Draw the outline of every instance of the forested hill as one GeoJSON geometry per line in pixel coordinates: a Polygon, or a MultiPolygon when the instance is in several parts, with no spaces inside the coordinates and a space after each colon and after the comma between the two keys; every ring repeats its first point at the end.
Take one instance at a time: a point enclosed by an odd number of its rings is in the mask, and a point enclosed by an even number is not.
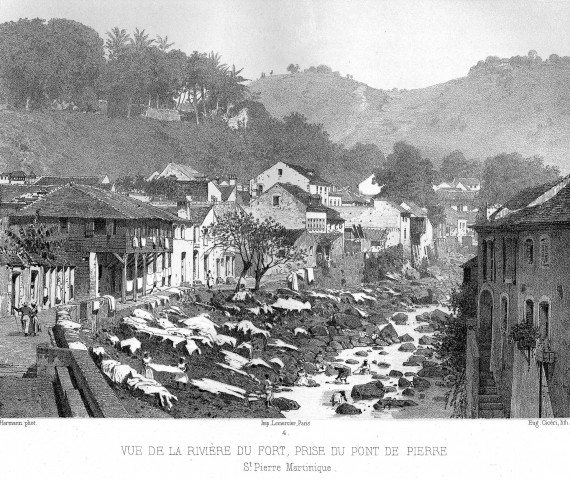
{"type": "Polygon", "coordinates": [[[259,104],[248,103],[251,116],[247,131],[233,131],[220,119],[204,121],[199,125],[189,122],[164,122],[140,117],[126,118],[113,118],[91,113],[51,111],[0,110],[0,170],[7,171],[21,169],[39,174],[80,175],[107,174],[114,179],[123,176],[147,175],[171,162],[188,164],[209,176],[236,174],[241,182],[246,182],[279,159],[318,169],[327,178],[341,185],[349,184],[354,186],[372,171],[384,158],[378,148],[372,145],[346,149],[334,144],[318,126],[308,125],[301,116],[293,115],[285,122],[271,118],[259,104]]]}
{"type": "Polygon", "coordinates": [[[483,159],[501,152],[517,151],[526,156],[542,155],[546,162],[558,165],[565,172],[569,172],[568,149],[570,142],[570,60],[553,55],[543,62],[539,57],[514,57],[507,59],[491,57],[472,68],[467,76],[427,88],[412,90],[378,90],[361,83],[334,74],[303,72],[287,75],[266,76],[250,84],[250,90],[265,106],[270,113],[278,117],[297,111],[305,115],[309,121],[322,123],[334,141],[350,145],[360,142],[374,142],[385,152],[389,152],[396,141],[405,140],[416,146],[435,163],[451,150],[460,149],[467,157],[483,159]]]}

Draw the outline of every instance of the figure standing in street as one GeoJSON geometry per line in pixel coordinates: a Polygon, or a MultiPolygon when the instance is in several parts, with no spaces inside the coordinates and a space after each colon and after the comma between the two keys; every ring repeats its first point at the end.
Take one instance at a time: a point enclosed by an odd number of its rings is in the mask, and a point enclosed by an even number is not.
{"type": "Polygon", "coordinates": [[[29,336],[36,336],[40,330],[39,325],[38,314],[38,310],[35,302],[32,302],[31,304],[29,316],[29,320],[26,325],[25,333],[29,336]]]}
{"type": "Polygon", "coordinates": [[[208,290],[210,290],[212,289],[213,281],[213,276],[211,270],[208,270],[206,281],[208,290]]]}
{"type": "Polygon", "coordinates": [[[15,310],[21,314],[20,323],[21,321],[21,326],[25,336],[28,336],[29,327],[31,316],[33,313],[33,309],[29,306],[27,302],[25,302],[22,308],[15,308],[15,310]]]}
{"type": "Polygon", "coordinates": [[[265,375],[264,386],[265,394],[266,408],[269,408],[273,403],[273,386],[268,374],[265,375]]]}

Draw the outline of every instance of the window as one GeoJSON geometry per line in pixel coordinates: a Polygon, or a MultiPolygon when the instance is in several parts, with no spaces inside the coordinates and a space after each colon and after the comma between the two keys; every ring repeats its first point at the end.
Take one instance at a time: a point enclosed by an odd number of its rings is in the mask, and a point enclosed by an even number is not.
{"type": "Polygon", "coordinates": [[[549,302],[541,302],[539,305],[539,332],[541,340],[545,340],[549,335],[549,302]]]}
{"type": "Polygon", "coordinates": [[[283,171],[282,169],[278,169],[278,176],[282,176],[283,172],[283,171]]]}
{"type": "Polygon", "coordinates": [[[274,195],[273,198],[273,206],[276,207],[280,206],[280,196],[278,195],[274,195]]]}
{"type": "Polygon", "coordinates": [[[106,229],[107,227],[107,235],[116,235],[116,221],[114,220],[107,220],[106,229]]]}
{"type": "Polygon", "coordinates": [[[257,184],[257,195],[260,196],[263,192],[263,185],[259,184],[258,186],[257,184]]]}
{"type": "Polygon", "coordinates": [[[94,234],[97,235],[105,235],[106,233],[106,226],[107,224],[105,219],[95,219],[93,223],[94,223],[94,234]]]}
{"type": "Polygon", "coordinates": [[[487,278],[488,268],[487,269],[488,261],[487,241],[483,241],[482,244],[482,258],[483,262],[482,269],[482,275],[484,282],[487,278]]]}
{"type": "Polygon", "coordinates": [[[85,224],[85,236],[88,237],[92,237],[94,234],[94,223],[91,219],[91,221],[87,221],[85,224]]]}
{"type": "Polygon", "coordinates": [[[502,330],[504,334],[508,331],[508,302],[506,297],[501,298],[501,306],[502,326],[502,330]]]}
{"type": "Polygon", "coordinates": [[[525,306],[525,319],[524,319],[527,324],[532,325],[534,324],[534,304],[533,300],[528,300],[526,301],[525,306]]]}
{"type": "MultiPolygon", "coordinates": [[[[494,241],[489,240],[486,242],[487,246],[488,266],[487,273],[487,281],[496,281],[496,269],[495,254],[495,250],[494,241]]],[[[484,270],[486,266],[484,263],[484,270]]]]}
{"type": "Polygon", "coordinates": [[[533,264],[534,260],[534,245],[533,240],[529,238],[525,240],[524,245],[524,259],[525,263],[529,264],[533,264]]]}
{"type": "Polygon", "coordinates": [[[541,264],[544,268],[544,266],[549,266],[550,264],[550,239],[547,237],[542,237],[540,240],[540,254],[541,264]]]}

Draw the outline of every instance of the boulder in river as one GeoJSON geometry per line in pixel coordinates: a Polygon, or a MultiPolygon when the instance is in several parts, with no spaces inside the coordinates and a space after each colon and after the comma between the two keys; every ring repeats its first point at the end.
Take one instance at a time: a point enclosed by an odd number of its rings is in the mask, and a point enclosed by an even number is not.
{"type": "Polygon", "coordinates": [[[351,397],[356,400],[361,400],[377,398],[383,398],[385,389],[383,383],[377,380],[364,384],[354,385],[351,392],[351,397]]]}
{"type": "Polygon", "coordinates": [[[420,326],[415,328],[414,330],[420,333],[433,333],[435,332],[435,328],[431,325],[420,325],[420,326]]]}
{"type": "Polygon", "coordinates": [[[389,380],[389,377],[386,375],[375,373],[377,374],[373,374],[372,377],[373,380],[389,380]]]}
{"type": "Polygon", "coordinates": [[[416,346],[412,343],[403,343],[398,349],[399,351],[408,352],[412,352],[416,350],[416,346]]]}
{"type": "Polygon", "coordinates": [[[391,370],[388,375],[390,376],[388,377],[393,377],[398,378],[403,376],[403,373],[401,371],[395,370],[391,370]]]}
{"type": "Polygon", "coordinates": [[[430,317],[431,320],[436,322],[442,324],[446,322],[448,318],[448,314],[438,309],[436,309],[431,312],[430,317]]]}
{"type": "Polygon", "coordinates": [[[392,324],[389,324],[382,328],[382,329],[379,333],[379,337],[391,343],[398,343],[399,341],[399,337],[396,331],[396,330],[392,324]]]}
{"type": "Polygon", "coordinates": [[[354,406],[348,403],[342,403],[336,408],[335,412],[340,415],[357,415],[362,413],[362,411],[354,406]]]}
{"type": "Polygon", "coordinates": [[[385,389],[385,393],[393,393],[397,391],[397,390],[396,386],[386,386],[385,389]]]}
{"type": "Polygon", "coordinates": [[[324,325],[315,325],[309,329],[310,333],[311,333],[315,336],[328,336],[329,332],[326,326],[324,325]]]}
{"type": "Polygon", "coordinates": [[[378,362],[377,365],[380,368],[385,369],[390,368],[391,365],[389,363],[383,362],[378,362]]]}
{"type": "Polygon", "coordinates": [[[413,388],[408,388],[410,387],[406,388],[402,391],[402,395],[405,396],[411,397],[415,396],[415,392],[413,388]]]}
{"type": "Polygon", "coordinates": [[[376,346],[383,347],[391,345],[391,343],[381,338],[377,338],[373,341],[376,346]]]}
{"type": "Polygon", "coordinates": [[[437,378],[441,378],[445,377],[446,373],[441,367],[424,367],[426,368],[422,368],[418,373],[419,378],[420,377],[437,378]]]}
{"type": "Polygon", "coordinates": [[[348,359],[344,362],[347,364],[351,365],[355,365],[361,363],[357,360],[353,359],[348,359]]]}
{"type": "Polygon", "coordinates": [[[407,379],[404,377],[400,377],[398,381],[398,387],[403,388],[409,387],[411,384],[411,382],[407,379]]]}
{"type": "Polygon", "coordinates": [[[415,354],[408,357],[407,361],[412,362],[420,363],[426,360],[426,358],[422,355],[415,355],[415,354]]]}
{"type": "Polygon", "coordinates": [[[369,353],[364,350],[360,350],[354,353],[355,356],[363,357],[367,357],[369,353]]]}
{"type": "Polygon", "coordinates": [[[387,319],[382,315],[378,314],[372,314],[371,316],[367,318],[367,321],[375,325],[380,325],[389,323],[387,319]]]}
{"type": "Polygon", "coordinates": [[[425,335],[421,337],[418,342],[421,345],[433,345],[437,342],[436,341],[433,337],[425,335]]]}
{"type": "Polygon", "coordinates": [[[417,403],[411,400],[403,399],[386,398],[388,399],[383,399],[374,404],[373,407],[376,410],[382,410],[386,408],[399,408],[406,407],[417,406],[417,403]]]}
{"type": "Polygon", "coordinates": [[[335,350],[335,351],[339,351],[343,350],[343,346],[338,342],[334,340],[329,343],[329,347],[335,350]]]}
{"type": "Polygon", "coordinates": [[[413,342],[414,340],[414,338],[408,334],[405,334],[401,336],[400,335],[399,340],[401,342],[413,342]]]}
{"type": "Polygon", "coordinates": [[[408,320],[408,315],[404,313],[396,313],[396,314],[392,316],[392,321],[397,325],[403,325],[407,324],[408,320]]]}
{"type": "Polygon", "coordinates": [[[416,355],[420,355],[430,358],[433,356],[434,352],[432,349],[424,348],[419,348],[413,353],[416,355]]]}
{"type": "Polygon", "coordinates": [[[296,401],[283,397],[278,397],[273,399],[273,405],[281,411],[299,410],[300,406],[296,401]]]}
{"type": "Polygon", "coordinates": [[[335,314],[332,320],[334,325],[338,326],[342,328],[355,329],[359,329],[362,325],[362,321],[357,317],[352,315],[342,314],[335,314]]]}
{"type": "Polygon", "coordinates": [[[416,362],[406,361],[401,365],[409,367],[411,366],[414,367],[420,366],[420,364],[416,362]]]}
{"type": "Polygon", "coordinates": [[[419,376],[417,376],[413,378],[412,383],[413,387],[420,391],[422,391],[428,389],[431,385],[431,383],[427,380],[426,379],[419,376]]]}

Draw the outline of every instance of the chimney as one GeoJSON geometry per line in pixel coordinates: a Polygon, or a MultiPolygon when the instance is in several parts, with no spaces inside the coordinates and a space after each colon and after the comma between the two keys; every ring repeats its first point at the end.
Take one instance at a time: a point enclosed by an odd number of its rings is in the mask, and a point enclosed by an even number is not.
{"type": "Polygon", "coordinates": [[[235,186],[237,182],[237,176],[235,175],[230,175],[229,178],[229,185],[231,186],[235,186]]]}

